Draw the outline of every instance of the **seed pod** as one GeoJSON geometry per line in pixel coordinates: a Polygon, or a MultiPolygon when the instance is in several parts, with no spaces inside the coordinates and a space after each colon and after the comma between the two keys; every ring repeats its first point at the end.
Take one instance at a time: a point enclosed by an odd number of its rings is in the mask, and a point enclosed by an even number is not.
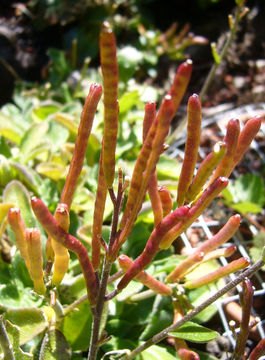
{"type": "Polygon", "coordinates": [[[46,293],[46,288],[43,279],[44,275],[43,268],[43,259],[42,255],[41,236],[40,230],[37,228],[26,228],[26,233],[25,231],[26,236],[27,248],[29,260],[29,273],[32,280],[34,284],[34,289],[37,293],[42,295],[46,293]]]}
{"type": "Polygon", "coordinates": [[[172,283],[176,282],[183,277],[186,272],[196,264],[201,262],[203,260],[204,256],[204,252],[197,252],[198,251],[195,252],[187,257],[187,258],[178,265],[174,271],[169,274],[166,280],[167,283],[172,283]]]}
{"type": "Polygon", "coordinates": [[[177,203],[179,207],[184,204],[185,199],[187,191],[191,183],[195,168],[197,160],[199,144],[200,140],[201,118],[201,106],[200,101],[198,95],[194,94],[189,98],[188,105],[188,113],[187,136],[187,141],[186,139],[184,158],[179,179],[178,188],[177,203]]]}
{"type": "Polygon", "coordinates": [[[115,172],[115,155],[117,138],[118,128],[118,66],[116,54],[116,43],[115,36],[108,22],[104,22],[100,34],[100,60],[103,78],[104,96],[104,129],[103,160],[103,171],[108,188],[111,188],[113,183],[115,172]]]}
{"type": "Polygon", "coordinates": [[[117,290],[120,291],[127,286],[130,281],[150,263],[156,254],[159,250],[159,244],[161,240],[168,230],[170,230],[177,223],[182,219],[186,217],[188,212],[188,207],[184,206],[177,209],[164,218],[155,228],[151,234],[143,251],[141,255],[136,259],[123,277],[120,281],[117,286],[117,290]]]}
{"type": "MultiPolygon", "coordinates": [[[[172,289],[168,286],[159,281],[153,277],[149,275],[144,271],[142,270],[136,277],[135,275],[135,280],[136,280],[142,283],[147,287],[157,293],[163,295],[171,295],[172,293],[172,289]]],[[[126,272],[133,264],[133,260],[131,260],[128,256],[124,255],[120,255],[118,259],[120,267],[121,267],[124,272],[126,272]]]]}
{"type": "Polygon", "coordinates": [[[100,156],[99,173],[98,172],[97,190],[95,202],[93,219],[92,238],[92,263],[95,271],[99,268],[100,264],[100,253],[101,245],[99,236],[103,235],[102,234],[102,228],[105,206],[106,199],[107,193],[107,186],[104,175],[103,171],[102,162],[102,156],[100,156]]]}
{"type": "Polygon", "coordinates": [[[199,278],[188,281],[184,284],[184,287],[189,289],[193,289],[206,285],[219,279],[230,274],[243,269],[250,265],[250,261],[246,258],[243,258],[243,257],[233,261],[225,266],[218,268],[217,270],[203,276],[199,278]]]}
{"type": "Polygon", "coordinates": [[[99,101],[102,93],[102,87],[96,84],[92,84],[89,89],[89,93],[86,99],[81,116],[80,125],[79,124],[78,135],[75,144],[75,148],[68,173],[62,193],[60,199],[60,203],[63,203],[67,205],[69,209],[70,209],[75,189],[77,185],[78,179],[82,169],[88,141],[97,107],[99,101]]]}
{"type": "Polygon", "coordinates": [[[171,198],[170,193],[166,186],[163,185],[158,188],[158,192],[162,206],[163,212],[163,218],[171,212],[173,207],[173,203],[171,198]]]}
{"type": "Polygon", "coordinates": [[[25,231],[26,233],[26,226],[23,219],[19,208],[10,208],[8,212],[8,221],[13,232],[14,232],[16,240],[16,243],[21,255],[25,262],[28,269],[29,269],[29,261],[27,247],[26,236],[25,231]]]}
{"type": "Polygon", "coordinates": [[[98,291],[98,284],[94,270],[89,258],[87,251],[83,244],[73,236],[64,231],[58,224],[46,206],[43,201],[35,197],[31,198],[31,205],[34,212],[38,220],[44,229],[48,234],[50,236],[63,245],[68,249],[72,251],[77,255],[86,283],[88,298],[90,305],[94,307],[96,303],[97,299],[98,291]]]}
{"type": "Polygon", "coordinates": [[[217,178],[210,186],[206,188],[200,197],[194,205],[190,209],[186,219],[178,224],[169,231],[167,233],[162,240],[159,245],[161,249],[167,249],[175,239],[193,223],[202,213],[209,205],[214,198],[228,185],[228,179],[224,178],[217,178]]]}
{"type": "Polygon", "coordinates": [[[191,184],[186,195],[186,198],[188,202],[190,202],[195,199],[202,189],[211,173],[221,160],[225,154],[226,147],[224,142],[219,142],[215,144],[215,145],[212,152],[206,157],[199,167],[197,172],[194,178],[193,179],[191,184]]]}
{"type": "MultiPolygon", "coordinates": [[[[53,273],[52,282],[56,287],[60,284],[64,276],[68,269],[69,261],[70,256],[66,247],[59,243],[54,239],[52,239],[52,246],[55,254],[54,261],[54,268],[53,273]]],[[[60,226],[67,232],[69,228],[70,223],[70,219],[68,207],[66,204],[59,204],[56,209],[54,217],[60,226]]]]}

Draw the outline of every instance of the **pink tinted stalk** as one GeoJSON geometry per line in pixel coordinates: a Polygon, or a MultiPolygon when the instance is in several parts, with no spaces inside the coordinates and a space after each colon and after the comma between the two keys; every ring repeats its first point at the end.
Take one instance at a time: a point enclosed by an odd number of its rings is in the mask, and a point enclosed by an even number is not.
{"type": "Polygon", "coordinates": [[[254,349],[253,349],[251,353],[250,352],[249,360],[259,360],[265,353],[265,339],[261,339],[254,349]]]}
{"type": "Polygon", "coordinates": [[[29,269],[29,261],[27,249],[27,245],[25,233],[26,231],[26,226],[23,219],[19,208],[10,208],[8,212],[8,221],[13,232],[14,232],[16,240],[16,243],[21,255],[25,262],[28,269],[29,269]]]}
{"type": "Polygon", "coordinates": [[[206,254],[202,261],[202,263],[204,263],[211,260],[220,258],[221,257],[226,257],[226,258],[230,257],[234,254],[237,249],[235,245],[230,245],[229,247],[217,249],[206,254]]]}
{"type": "Polygon", "coordinates": [[[233,167],[235,167],[241,160],[243,156],[248,149],[252,141],[258,132],[261,126],[261,118],[260,116],[256,116],[247,121],[238,138],[238,141],[236,149],[233,158],[233,167]]]}
{"type": "MultiPolygon", "coordinates": [[[[135,280],[136,280],[142,283],[147,287],[157,293],[163,295],[171,295],[172,293],[172,289],[168,286],[149,275],[143,270],[139,273],[139,274],[135,276],[135,280]]],[[[121,268],[125,273],[133,264],[133,260],[128,257],[128,256],[124,255],[120,255],[118,259],[121,268]]]]}
{"type": "Polygon", "coordinates": [[[235,153],[240,132],[240,124],[238,119],[232,119],[228,122],[227,126],[226,135],[223,141],[226,145],[226,152],[220,163],[219,163],[210,180],[210,184],[211,183],[217,178],[221,176],[229,176],[233,161],[233,157],[235,153]]]}
{"type": "Polygon", "coordinates": [[[178,354],[181,360],[200,360],[200,359],[199,355],[195,352],[189,349],[184,346],[180,346],[178,350],[178,354]]]}
{"type": "MultiPolygon", "coordinates": [[[[158,187],[156,170],[156,168],[150,178],[150,180],[148,186],[148,191],[154,216],[154,226],[155,226],[162,220],[163,216],[162,204],[161,203],[158,192],[158,187]]],[[[145,107],[145,114],[143,124],[143,142],[144,142],[150,128],[156,116],[156,110],[155,103],[147,103],[145,107]]]]}
{"type": "Polygon", "coordinates": [[[186,195],[186,198],[188,202],[189,202],[193,201],[200,192],[205,184],[210,175],[221,160],[225,154],[225,152],[226,148],[225,143],[219,142],[215,144],[215,145],[212,152],[205,158],[199,167],[197,172],[194,178],[193,179],[191,184],[186,195]]]}
{"type": "Polygon", "coordinates": [[[103,77],[104,99],[103,98],[104,106],[104,133],[103,154],[102,161],[104,174],[107,185],[108,188],[112,188],[115,174],[115,155],[118,130],[118,114],[119,110],[118,105],[118,65],[116,53],[116,41],[114,33],[108,22],[104,22],[100,34],[100,61],[103,77]]]}
{"type": "MultiPolygon", "coordinates": [[[[148,123],[152,123],[148,131],[144,128],[145,136],[145,140],[141,149],[140,153],[137,158],[129,188],[128,196],[126,204],[122,218],[120,222],[120,229],[123,230],[125,225],[129,218],[136,199],[139,194],[140,189],[142,182],[144,170],[146,169],[148,159],[152,150],[152,144],[156,133],[157,127],[157,118],[151,122],[150,119],[148,123]]],[[[145,108],[145,112],[148,112],[148,116],[146,113],[145,117],[151,118],[151,114],[155,112],[155,103],[148,103],[145,108]]]]}
{"type": "Polygon", "coordinates": [[[198,156],[198,150],[200,141],[201,125],[201,106],[200,101],[198,95],[194,94],[189,98],[188,105],[188,115],[187,134],[187,138],[185,146],[184,158],[179,179],[178,188],[177,203],[179,207],[184,204],[186,198],[186,194],[190,185],[191,184],[198,156]]]}
{"type": "Polygon", "coordinates": [[[132,265],[120,281],[117,287],[117,291],[120,291],[127,286],[129,282],[145,268],[152,260],[156,254],[159,250],[159,244],[166,232],[178,222],[182,219],[186,217],[188,212],[188,207],[184,206],[177,209],[166,217],[158,224],[151,234],[143,251],[141,255],[134,261],[132,265]]]}
{"type": "Polygon", "coordinates": [[[169,191],[167,187],[163,185],[164,186],[159,186],[158,191],[158,192],[162,206],[163,212],[163,218],[171,212],[173,207],[173,202],[169,191]]]}
{"type": "Polygon", "coordinates": [[[243,258],[243,257],[233,261],[225,266],[218,268],[217,270],[210,273],[199,278],[188,281],[184,284],[184,287],[188,289],[193,289],[206,285],[219,279],[230,274],[243,269],[250,265],[250,261],[246,258],[243,258]]]}
{"type": "Polygon", "coordinates": [[[194,205],[190,209],[187,217],[185,220],[178,224],[169,231],[167,233],[164,237],[159,245],[161,249],[167,249],[175,239],[193,223],[211,203],[213,199],[217,197],[220,192],[228,185],[228,178],[218,178],[208,187],[204,191],[200,197],[194,205]]]}
{"type": "Polygon", "coordinates": [[[81,118],[77,138],[75,144],[75,148],[68,173],[62,193],[60,199],[60,203],[63,203],[67,205],[69,209],[70,209],[75,189],[77,185],[78,179],[82,169],[88,141],[90,135],[94,117],[96,112],[97,106],[101,96],[102,92],[102,86],[93,83],[90,87],[88,96],[87,97],[81,114],[81,118]]]}
{"type": "Polygon", "coordinates": [[[73,236],[69,234],[61,228],[48,209],[44,203],[39,198],[33,197],[31,201],[31,205],[34,212],[38,220],[48,234],[50,236],[63,245],[69,250],[74,252],[77,255],[86,283],[88,298],[90,304],[93,308],[96,304],[98,293],[98,284],[94,270],[89,258],[87,251],[83,244],[73,236]]]}
{"type": "Polygon", "coordinates": [[[194,264],[194,259],[196,259],[196,254],[204,254],[204,259],[206,255],[228,241],[235,233],[238,229],[240,224],[241,218],[238,214],[229,218],[228,222],[220,229],[218,233],[211,238],[204,242],[198,247],[194,251],[194,253],[190,255],[184,260],[168,275],[167,280],[169,282],[175,282],[182,278],[191,268],[194,264]]]}
{"type": "Polygon", "coordinates": [[[92,263],[95,271],[100,267],[100,257],[101,243],[100,238],[102,235],[102,228],[104,215],[105,205],[107,193],[107,184],[104,176],[102,162],[102,156],[100,156],[99,172],[98,174],[97,189],[95,202],[93,219],[92,236],[92,263]]]}
{"type": "Polygon", "coordinates": [[[182,280],[186,275],[195,270],[198,266],[211,260],[217,259],[221,257],[229,257],[234,254],[234,253],[236,250],[236,246],[232,245],[226,248],[223,248],[215,250],[205,255],[201,261],[196,263],[190,268],[185,272],[178,276],[178,280],[182,280]]]}
{"type": "Polygon", "coordinates": [[[249,325],[254,292],[250,279],[246,278],[243,282],[243,290],[241,295],[240,300],[242,311],[242,313],[240,325],[240,331],[237,338],[235,350],[233,356],[232,360],[239,360],[243,358],[245,352],[246,344],[248,338],[249,332],[249,325]]]}
{"type": "MultiPolygon", "coordinates": [[[[120,236],[116,240],[112,249],[110,253],[112,258],[116,258],[119,250],[121,246],[129,235],[131,231],[140,209],[147,189],[150,178],[158,161],[165,138],[168,134],[170,123],[172,119],[173,115],[173,105],[171,97],[167,94],[164,98],[158,114],[156,119],[150,129],[148,135],[144,144],[145,145],[150,133],[157,119],[157,127],[152,143],[151,148],[146,166],[146,168],[143,168],[142,180],[139,187],[137,195],[133,200],[133,206],[129,215],[128,221],[122,230],[120,236]]],[[[134,181],[132,179],[131,188],[134,181]]],[[[141,163],[141,157],[139,161],[141,163]]]]}
{"type": "Polygon", "coordinates": [[[178,67],[173,83],[168,93],[172,97],[174,109],[174,114],[176,113],[182,99],[186,91],[188,83],[189,83],[192,71],[192,60],[188,59],[178,67]]]}

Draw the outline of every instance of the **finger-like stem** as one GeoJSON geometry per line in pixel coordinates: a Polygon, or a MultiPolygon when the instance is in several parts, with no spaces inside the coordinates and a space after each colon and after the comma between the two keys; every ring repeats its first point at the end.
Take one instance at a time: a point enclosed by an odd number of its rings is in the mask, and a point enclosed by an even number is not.
{"type": "MultiPolygon", "coordinates": [[[[141,167],[142,173],[140,174],[141,182],[137,181],[138,192],[136,192],[135,197],[131,199],[133,204],[127,218],[126,223],[124,223],[122,219],[121,224],[124,224],[120,235],[115,242],[113,248],[109,254],[111,259],[115,259],[120,248],[130,233],[136,219],[146,193],[151,174],[152,174],[159,159],[165,138],[169,130],[170,123],[173,116],[173,103],[170,95],[166,95],[163,101],[156,119],[153,123],[149,131],[143,146],[143,149],[147,150],[148,156],[147,155],[147,161],[145,161],[146,167],[142,166],[141,152],[135,167],[136,170],[137,164],[141,167]],[[150,150],[147,149],[151,146],[150,150]]],[[[133,179],[139,176],[139,168],[136,173],[134,173],[130,188],[135,194],[135,188],[133,188],[133,179]]],[[[124,220],[127,207],[127,203],[123,217],[124,220]]],[[[128,202],[130,197],[130,193],[129,191],[128,202]]],[[[146,160],[145,156],[143,160],[146,160]]]]}
{"type": "Polygon", "coordinates": [[[170,193],[166,186],[162,185],[164,186],[159,186],[158,191],[158,192],[162,206],[163,214],[163,218],[169,214],[172,210],[173,206],[173,202],[171,198],[170,193]]]}
{"type": "Polygon", "coordinates": [[[228,122],[227,126],[226,135],[223,140],[226,145],[226,152],[220,163],[218,165],[211,178],[209,183],[211,183],[217,178],[221,176],[229,176],[230,174],[231,169],[233,165],[233,158],[236,150],[238,139],[240,132],[240,124],[238,119],[232,119],[228,122]]]}
{"type": "MultiPolygon", "coordinates": [[[[135,275],[135,280],[136,280],[142,283],[147,287],[157,293],[163,295],[171,295],[172,293],[172,289],[168,286],[153,277],[149,275],[144,271],[141,271],[136,277],[135,275]]],[[[128,271],[128,270],[133,264],[133,260],[131,260],[128,256],[124,255],[120,255],[118,259],[120,267],[121,267],[124,272],[128,271]]]]}
{"type": "MultiPolygon", "coordinates": [[[[70,256],[66,247],[56,241],[55,239],[51,239],[53,251],[54,251],[54,266],[53,273],[52,282],[56,287],[60,284],[64,276],[68,269],[69,261],[70,256]]],[[[65,204],[58,204],[54,217],[60,226],[61,226],[67,233],[70,225],[70,218],[68,206],[65,204]]]]}
{"type": "Polygon", "coordinates": [[[46,290],[43,279],[44,275],[43,268],[43,259],[42,255],[41,236],[40,230],[37,228],[26,228],[26,236],[27,248],[29,259],[29,270],[30,276],[34,284],[34,289],[37,293],[42,295],[45,294],[46,290]]]}
{"type": "Polygon", "coordinates": [[[202,194],[195,204],[190,209],[187,217],[185,220],[178,224],[169,231],[166,234],[162,240],[159,246],[163,249],[167,249],[175,239],[193,223],[202,213],[209,205],[212,201],[228,184],[228,179],[224,178],[218,178],[208,187],[206,189],[202,194]]]}
{"type": "Polygon", "coordinates": [[[195,316],[217,300],[217,299],[221,297],[227,293],[243,281],[245,277],[250,277],[256,272],[264,265],[265,261],[265,250],[264,248],[262,258],[256,263],[248,269],[246,270],[233,280],[228,283],[224,287],[198,306],[193,310],[192,310],[186,315],[181,319],[159,333],[155,335],[135,349],[129,354],[124,356],[122,360],[131,360],[135,358],[139,354],[148,348],[157,343],[158,343],[167,337],[169,332],[174,331],[188,321],[189,321],[195,316]]]}
{"type": "Polygon", "coordinates": [[[238,228],[240,224],[241,219],[240,215],[235,215],[230,217],[228,221],[221,229],[220,231],[211,238],[204,242],[198,247],[195,249],[194,253],[190,255],[184,260],[169,274],[167,278],[167,282],[175,282],[182,278],[185,274],[193,265],[196,260],[196,254],[204,254],[204,256],[210,252],[217,248],[226,242],[234,235],[238,228]]]}
{"type": "Polygon", "coordinates": [[[99,172],[98,174],[97,189],[95,202],[93,219],[92,236],[92,263],[95,270],[99,269],[100,263],[100,251],[101,247],[100,238],[99,238],[102,234],[102,229],[103,221],[107,191],[107,186],[103,171],[102,160],[102,156],[100,156],[99,172]]]}
{"type": "Polygon", "coordinates": [[[44,203],[40,199],[33,197],[31,201],[31,205],[34,212],[38,220],[48,234],[50,236],[63,245],[68,249],[76,254],[80,263],[81,268],[85,278],[89,302],[93,308],[97,302],[98,290],[98,284],[96,276],[93,267],[91,263],[86,249],[81,242],[71,235],[66,232],[59,226],[57,222],[44,203]]]}
{"type": "Polygon", "coordinates": [[[26,226],[23,219],[19,208],[10,208],[8,212],[8,221],[13,232],[14,232],[16,240],[16,243],[21,255],[25,262],[28,269],[29,269],[29,261],[28,257],[27,244],[25,234],[26,230],[26,226]]]}
{"type": "Polygon", "coordinates": [[[193,179],[191,184],[186,195],[186,198],[188,202],[190,202],[195,199],[198,194],[199,194],[206,182],[208,178],[214,169],[221,160],[225,154],[225,152],[226,148],[225,143],[219,142],[220,143],[216,143],[214,147],[212,152],[205,158],[199,167],[197,172],[194,178],[193,179]]]}
{"type": "Polygon", "coordinates": [[[259,360],[265,353],[265,339],[261,339],[257,345],[252,351],[249,357],[249,360],[259,360]]]}
{"type": "Polygon", "coordinates": [[[159,250],[159,244],[165,233],[178,222],[182,219],[185,218],[188,212],[188,207],[184,206],[178,209],[177,209],[162,220],[152,232],[142,253],[133,263],[120,281],[117,286],[117,290],[120,291],[127,286],[130,281],[150,263],[156,254],[159,250]]]}
{"type": "Polygon", "coordinates": [[[249,332],[249,324],[253,299],[254,290],[253,289],[250,279],[244,279],[243,284],[243,290],[241,296],[241,300],[242,316],[240,326],[240,332],[238,336],[235,349],[232,360],[239,360],[243,358],[245,352],[246,344],[249,332]]]}
{"type": "Polygon", "coordinates": [[[219,279],[230,274],[243,269],[250,265],[250,261],[246,258],[240,258],[238,259],[233,261],[225,266],[218,268],[217,270],[205,275],[198,278],[187,281],[184,285],[185,288],[189,289],[193,289],[206,285],[219,279]]]}
{"type": "Polygon", "coordinates": [[[188,105],[188,114],[187,137],[187,141],[186,139],[184,158],[179,179],[178,188],[177,202],[178,206],[183,205],[185,200],[187,191],[191,183],[197,161],[199,144],[200,140],[201,126],[201,106],[200,101],[198,95],[194,94],[189,98],[188,105]]]}
{"type": "Polygon", "coordinates": [[[60,203],[63,203],[67,205],[69,209],[70,209],[75,189],[77,185],[78,179],[82,169],[88,141],[97,107],[97,106],[102,94],[102,87],[96,84],[92,84],[85,102],[82,113],[77,137],[75,144],[75,148],[73,156],[71,161],[69,170],[63,190],[60,199],[60,203]]]}
{"type": "Polygon", "coordinates": [[[104,132],[103,155],[102,164],[103,162],[103,171],[108,188],[111,188],[113,183],[115,172],[115,155],[117,138],[118,128],[118,66],[116,54],[116,43],[115,36],[108,22],[104,22],[100,34],[100,61],[103,78],[104,96],[104,132]]]}

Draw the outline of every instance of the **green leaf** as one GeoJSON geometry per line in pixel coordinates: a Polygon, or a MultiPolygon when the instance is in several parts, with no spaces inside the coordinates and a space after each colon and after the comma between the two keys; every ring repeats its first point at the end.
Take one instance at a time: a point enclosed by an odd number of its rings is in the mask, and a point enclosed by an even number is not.
{"type": "Polygon", "coordinates": [[[48,116],[58,111],[60,107],[59,104],[53,103],[47,103],[42,105],[34,107],[32,111],[32,115],[34,120],[39,121],[45,120],[48,116]]]}
{"type": "Polygon", "coordinates": [[[36,227],[37,222],[36,221],[31,209],[30,201],[30,197],[28,192],[26,188],[19,181],[15,180],[14,180],[7,185],[4,190],[3,197],[3,201],[5,202],[14,203],[16,207],[20,208],[21,214],[24,220],[27,227],[36,227]]]}
{"type": "Polygon", "coordinates": [[[174,336],[181,339],[191,341],[191,342],[202,343],[211,341],[217,338],[219,335],[217,332],[200,325],[192,322],[186,322],[186,323],[177,329],[169,333],[169,335],[174,336]]]}
{"type": "Polygon", "coordinates": [[[27,157],[30,152],[32,152],[33,149],[39,145],[39,143],[43,138],[47,132],[49,127],[49,126],[48,122],[43,122],[41,123],[36,123],[31,125],[31,126],[26,132],[21,141],[20,148],[20,155],[24,162],[28,161],[27,157]]]}
{"type": "Polygon", "coordinates": [[[119,109],[120,115],[123,115],[129,111],[132,107],[136,106],[139,102],[140,98],[138,90],[134,90],[134,91],[127,92],[120,98],[119,103],[119,109]]]}
{"type": "Polygon", "coordinates": [[[159,180],[170,180],[168,179],[174,180],[178,180],[180,172],[181,166],[179,162],[174,159],[170,158],[169,157],[165,155],[161,155],[157,166],[157,175],[159,180]]]}
{"type": "Polygon", "coordinates": [[[238,177],[234,182],[230,182],[227,188],[222,193],[225,199],[228,206],[232,207],[238,211],[242,213],[260,213],[265,203],[265,196],[264,181],[262,177],[254,174],[246,174],[238,177]]]}
{"type": "Polygon", "coordinates": [[[23,130],[19,124],[11,117],[7,116],[1,112],[0,113],[0,134],[7,139],[16,144],[19,144],[23,135],[23,130]]]}
{"type": "Polygon", "coordinates": [[[173,318],[171,299],[164,297],[160,295],[157,295],[155,299],[153,307],[148,324],[144,330],[140,337],[141,340],[146,340],[162,330],[168,326],[172,324],[173,318]]]}
{"type": "Polygon", "coordinates": [[[60,329],[64,335],[67,341],[71,347],[73,351],[81,350],[82,351],[86,351],[89,346],[89,341],[91,330],[92,321],[92,317],[89,305],[86,301],[77,306],[76,310],[72,311],[65,317],[61,328],[60,329]]]}
{"type": "MultiPolygon", "coordinates": [[[[253,261],[253,262],[257,262],[260,258],[262,254],[263,247],[265,246],[265,233],[261,231],[256,235],[254,236],[253,241],[253,247],[250,248],[250,255],[253,261]]],[[[264,271],[265,271],[265,264],[261,269],[264,271]]]]}
{"type": "Polygon", "coordinates": [[[56,330],[51,330],[46,333],[43,339],[39,356],[39,360],[70,360],[71,358],[71,350],[64,336],[59,330],[55,329],[56,330]]]}
{"type": "Polygon", "coordinates": [[[157,345],[154,345],[144,351],[141,355],[141,360],[173,360],[180,359],[178,355],[176,354],[172,355],[167,349],[157,345]]]}
{"type": "Polygon", "coordinates": [[[141,282],[134,281],[132,280],[124,290],[123,288],[123,291],[117,295],[116,299],[118,300],[116,301],[122,302],[129,298],[133,295],[139,293],[143,288],[143,284],[139,283],[141,282]]]}
{"type": "Polygon", "coordinates": [[[14,325],[18,326],[20,333],[20,345],[26,343],[39,334],[45,329],[48,325],[46,318],[43,311],[39,309],[35,308],[21,308],[19,309],[8,309],[4,315],[4,319],[10,321],[14,325]]]}

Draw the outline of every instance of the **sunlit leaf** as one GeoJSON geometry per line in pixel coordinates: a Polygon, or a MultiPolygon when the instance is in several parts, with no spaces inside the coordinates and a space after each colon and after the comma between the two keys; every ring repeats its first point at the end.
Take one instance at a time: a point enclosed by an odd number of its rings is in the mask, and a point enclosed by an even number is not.
{"type": "Polygon", "coordinates": [[[181,339],[186,340],[193,342],[199,343],[208,342],[213,340],[217,338],[219,335],[217,332],[212,330],[193,322],[187,322],[177,329],[169,333],[169,335],[171,335],[181,339]]]}

